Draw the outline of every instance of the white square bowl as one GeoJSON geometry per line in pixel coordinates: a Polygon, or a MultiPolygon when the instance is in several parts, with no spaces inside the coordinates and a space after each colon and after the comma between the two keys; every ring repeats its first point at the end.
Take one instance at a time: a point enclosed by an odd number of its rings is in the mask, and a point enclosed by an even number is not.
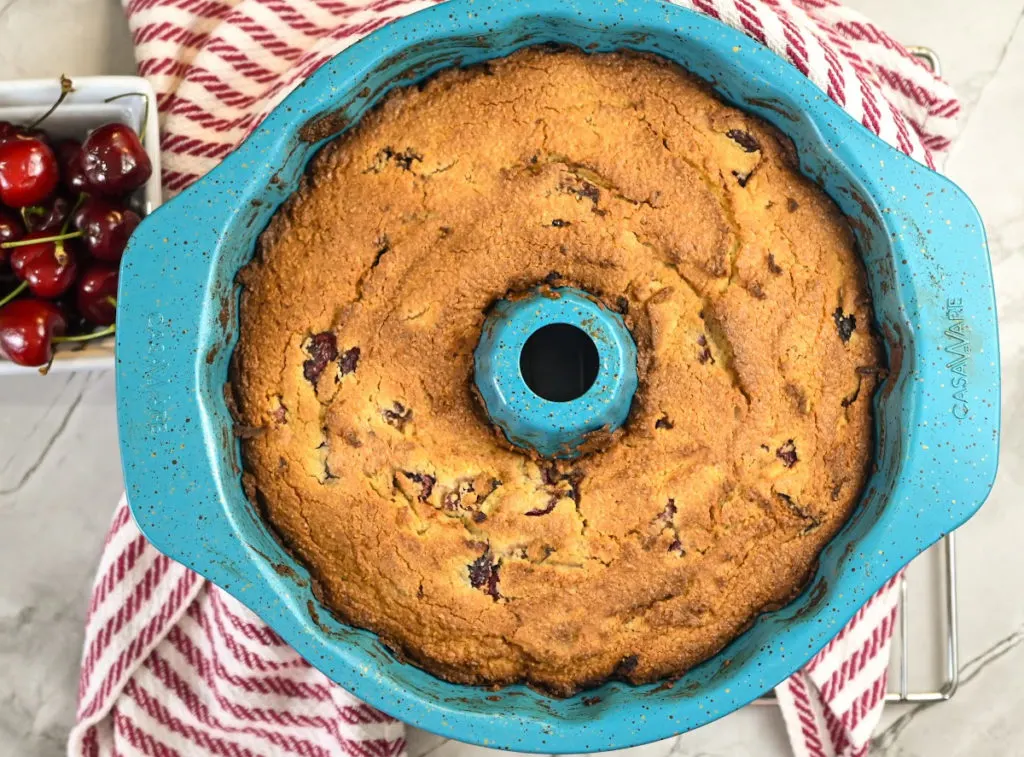
{"type": "MultiPolygon", "coordinates": [[[[74,90],[41,127],[56,138],[73,138],[82,140],[90,129],[112,121],[125,123],[140,133],[154,171],[145,186],[137,192],[143,216],[151,212],[161,203],[161,182],[158,123],[155,92],[144,78],[132,76],[87,76],[72,78],[74,90]],[[141,93],[146,97],[124,97],[108,102],[103,102],[108,98],[127,93],[141,93]]],[[[60,92],[60,82],[56,79],[0,81],[0,119],[17,124],[28,124],[43,114],[56,100],[60,92]]],[[[114,340],[112,336],[100,340],[58,345],[50,371],[99,370],[111,369],[114,364],[114,340]]],[[[0,375],[39,371],[35,368],[19,366],[0,357],[0,375]]]]}

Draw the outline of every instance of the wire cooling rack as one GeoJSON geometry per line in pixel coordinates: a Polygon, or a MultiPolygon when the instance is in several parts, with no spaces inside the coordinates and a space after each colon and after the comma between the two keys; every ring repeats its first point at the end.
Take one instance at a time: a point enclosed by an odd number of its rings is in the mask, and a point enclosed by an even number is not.
{"type": "MultiPolygon", "coordinates": [[[[948,700],[956,691],[959,680],[958,633],[956,574],[956,549],[955,534],[951,533],[917,560],[903,573],[899,586],[898,627],[894,637],[893,658],[890,664],[890,689],[886,697],[887,702],[916,703],[948,700]],[[932,586],[939,579],[937,607],[926,595],[921,598],[923,609],[922,617],[910,611],[909,584],[912,580],[928,583],[928,573],[932,574],[932,586]],[[926,666],[931,668],[932,685],[923,687],[912,686],[911,647],[919,650],[914,659],[923,658],[926,666]],[[917,619],[924,632],[931,628],[931,637],[920,638],[920,634],[911,633],[912,619],[917,619]],[[941,657],[941,663],[936,667],[936,656],[941,657]],[[932,569],[922,571],[917,569],[928,566],[932,569]]],[[[920,682],[921,676],[916,674],[915,679],[920,682]]]]}
{"type": "MultiPolygon", "coordinates": [[[[897,627],[894,632],[893,647],[889,673],[889,689],[886,695],[886,703],[922,703],[948,700],[955,694],[959,683],[958,627],[956,575],[956,547],[955,534],[951,533],[915,560],[902,575],[898,587],[897,627]]],[[[928,47],[907,47],[911,53],[926,62],[935,73],[941,75],[941,63],[936,53],[928,47]]],[[[755,704],[777,704],[774,694],[770,693],[757,700],[755,704]]]]}

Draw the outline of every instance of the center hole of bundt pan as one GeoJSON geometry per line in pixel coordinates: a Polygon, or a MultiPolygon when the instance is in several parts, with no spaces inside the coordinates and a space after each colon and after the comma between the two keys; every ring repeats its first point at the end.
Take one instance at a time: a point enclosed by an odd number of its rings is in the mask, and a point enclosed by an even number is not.
{"type": "Polygon", "coordinates": [[[570,402],[584,395],[596,380],[600,367],[599,353],[594,341],[586,332],[574,325],[566,323],[553,323],[538,329],[527,340],[520,354],[519,365],[523,379],[529,389],[541,398],[553,402],[570,402]]]}
{"type": "Polygon", "coordinates": [[[513,445],[535,452],[542,457],[570,458],[596,448],[598,434],[610,435],[625,424],[638,383],[636,344],[621,314],[608,308],[601,300],[583,290],[570,287],[539,287],[496,301],[487,313],[474,354],[474,383],[489,419],[513,445]]]}

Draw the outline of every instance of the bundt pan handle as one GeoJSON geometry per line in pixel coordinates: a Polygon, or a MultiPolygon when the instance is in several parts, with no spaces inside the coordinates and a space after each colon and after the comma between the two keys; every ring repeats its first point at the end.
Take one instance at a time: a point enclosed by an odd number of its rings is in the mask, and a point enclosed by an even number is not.
{"type": "Polygon", "coordinates": [[[209,175],[146,219],[131,241],[121,274],[117,344],[118,417],[125,479],[131,509],[140,528],[159,549],[220,585],[253,610],[314,665],[355,695],[399,718],[431,731],[478,744],[545,753],[598,751],[650,742],[703,725],[747,703],[798,669],[839,630],[865,600],[905,563],[974,513],[988,494],[995,472],[998,442],[999,374],[994,298],[984,234],[977,212],[957,187],[877,140],[781,58],[708,17],[653,0],[545,0],[493,3],[453,0],[384,27],[331,60],[287,98],[245,142],[209,175]],[[867,265],[879,327],[886,340],[891,374],[877,396],[877,468],[852,519],[821,555],[819,570],[804,593],[789,606],[760,616],[740,639],[669,686],[631,686],[614,681],[574,699],[554,700],[517,685],[495,692],[447,683],[394,659],[374,635],[344,626],[317,606],[306,570],[281,549],[245,498],[239,480],[239,451],[223,392],[237,331],[237,270],[251,257],[256,239],[282,201],[295,190],[307,162],[323,141],[352,123],[391,87],[416,81],[443,67],[470,64],[544,42],[570,43],[589,50],[639,49],[669,57],[710,82],[720,95],[779,127],[794,139],[804,171],[824,187],[853,221],[867,265]]]}

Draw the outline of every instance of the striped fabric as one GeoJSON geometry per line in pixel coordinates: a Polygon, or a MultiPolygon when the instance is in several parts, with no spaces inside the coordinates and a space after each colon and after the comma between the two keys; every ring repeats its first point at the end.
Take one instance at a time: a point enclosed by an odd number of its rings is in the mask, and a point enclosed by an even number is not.
{"type": "Polygon", "coordinates": [[[255,616],[228,595],[153,549],[136,528],[122,499],[109,532],[88,615],[79,693],[78,721],[70,736],[68,755],[170,756],[219,755],[226,757],[252,757],[268,755],[395,757],[404,751],[403,725],[356,699],[316,671],[255,616]]]}
{"type": "Polygon", "coordinates": [[[796,757],[866,757],[871,737],[881,716],[886,690],[891,643],[897,611],[899,574],[862,607],[848,625],[800,671],[777,687],[776,692],[796,757]]]}
{"type": "MultiPolygon", "coordinates": [[[[391,757],[404,751],[403,726],[348,695],[299,657],[267,626],[225,593],[154,550],[139,533],[123,500],[116,512],[104,549],[88,614],[77,718],[69,743],[69,755],[351,755],[355,757],[391,757]]],[[[166,195],[174,195],[216,165],[300,80],[357,39],[394,19],[432,4],[426,0],[123,0],[134,38],[140,72],[150,80],[158,95],[166,195]]],[[[723,21],[783,56],[872,132],[930,167],[949,149],[960,107],[952,91],[901,45],[858,14],[831,0],[678,0],[680,4],[723,21]]],[[[881,712],[896,600],[891,582],[819,656],[776,691],[797,757],[847,757],[863,754],[881,712]]]]}
{"type": "MultiPolygon", "coordinates": [[[[125,5],[133,31],[140,73],[149,78],[158,94],[167,193],[174,194],[211,169],[302,79],[357,39],[393,19],[432,4],[429,0],[373,0],[367,3],[342,0],[126,0],[125,5]]],[[[678,3],[725,21],[784,56],[874,133],[930,166],[931,154],[948,150],[960,105],[950,89],[899,44],[860,15],[830,0],[682,0],[678,3]]]]}

